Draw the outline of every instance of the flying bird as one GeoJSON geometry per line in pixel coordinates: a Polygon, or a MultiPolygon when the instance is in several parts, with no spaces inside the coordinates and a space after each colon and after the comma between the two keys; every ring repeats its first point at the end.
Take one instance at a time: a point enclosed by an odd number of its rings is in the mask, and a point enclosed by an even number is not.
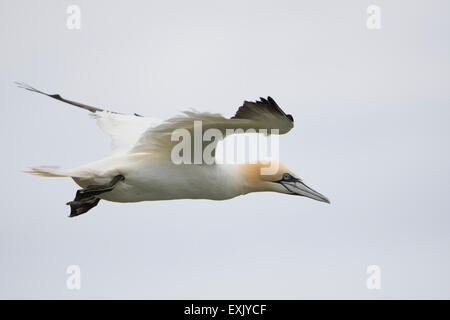
{"type": "MultiPolygon", "coordinates": [[[[51,167],[33,167],[25,173],[47,177],[70,177],[81,187],[76,193],[74,200],[67,203],[71,207],[70,217],[78,216],[90,210],[102,200],[117,202],[131,202],[182,199],[199,199],[224,200],[254,192],[263,192],[268,191],[307,197],[322,202],[331,203],[326,197],[308,186],[287,166],[280,162],[276,162],[275,171],[268,174],[262,174],[262,170],[268,164],[260,161],[248,163],[211,163],[191,164],[187,163],[175,164],[171,158],[172,149],[179,142],[172,139],[172,132],[179,130],[194,134],[195,121],[201,121],[203,133],[209,129],[218,129],[224,135],[218,139],[226,137],[226,129],[277,129],[279,134],[285,134],[294,127],[294,118],[283,111],[271,97],[263,98],[254,102],[245,101],[232,118],[226,118],[219,114],[191,111],[185,111],[182,115],[171,118],[164,121],[135,114],[129,115],[105,110],[66,99],[57,94],[48,94],[23,83],[15,83],[20,87],[75,106],[90,112],[102,130],[112,137],[112,154],[106,158],[71,169],[51,167]]],[[[203,144],[200,151],[204,151],[207,146],[203,144]]]]}

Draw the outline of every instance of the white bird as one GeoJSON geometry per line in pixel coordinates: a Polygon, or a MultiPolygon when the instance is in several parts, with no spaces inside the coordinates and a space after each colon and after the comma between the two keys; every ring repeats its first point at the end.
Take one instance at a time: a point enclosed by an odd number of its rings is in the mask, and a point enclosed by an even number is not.
{"type": "MultiPolygon", "coordinates": [[[[285,134],[293,128],[293,116],[284,113],[271,97],[254,102],[245,101],[234,116],[229,119],[217,114],[195,112],[191,111],[164,121],[137,115],[126,115],[104,110],[62,98],[59,94],[51,95],[25,84],[17,83],[20,87],[90,111],[102,130],[112,137],[112,156],[71,169],[66,169],[51,167],[32,167],[27,173],[48,177],[71,177],[82,189],[77,191],[75,199],[67,204],[71,207],[70,218],[86,212],[98,204],[101,199],[116,202],[131,202],[182,199],[200,199],[223,200],[253,192],[269,191],[308,197],[323,202],[330,203],[326,197],[310,188],[289,168],[281,162],[268,163],[279,168],[272,174],[262,174],[262,169],[269,164],[260,161],[249,163],[221,164],[217,163],[207,164],[175,164],[171,159],[171,152],[177,141],[172,141],[172,132],[178,129],[183,129],[192,134],[194,130],[194,121],[202,121],[202,132],[214,128],[225,134],[225,129],[278,129],[280,134],[285,134]]],[[[206,150],[203,144],[201,151],[206,150]]]]}

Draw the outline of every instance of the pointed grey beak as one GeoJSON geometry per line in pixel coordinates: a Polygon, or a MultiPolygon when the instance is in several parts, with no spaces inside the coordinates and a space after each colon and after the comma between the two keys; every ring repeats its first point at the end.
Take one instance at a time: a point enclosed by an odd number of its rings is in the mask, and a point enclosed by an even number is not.
{"type": "Polygon", "coordinates": [[[296,179],[292,181],[282,181],[281,184],[287,189],[291,192],[296,195],[303,196],[319,201],[324,202],[330,204],[330,200],[326,197],[318,192],[309,187],[299,179],[296,179]]]}

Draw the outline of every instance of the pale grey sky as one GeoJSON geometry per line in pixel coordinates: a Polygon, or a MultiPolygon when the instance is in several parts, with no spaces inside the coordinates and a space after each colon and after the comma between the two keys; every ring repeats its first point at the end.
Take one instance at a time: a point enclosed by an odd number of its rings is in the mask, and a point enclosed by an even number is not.
{"type": "Polygon", "coordinates": [[[279,299],[320,298],[450,298],[450,202],[450,125],[450,25],[448,1],[120,1],[24,1],[0,0],[0,68],[0,85],[2,165],[0,243],[0,298],[252,298],[279,299]],[[30,165],[56,165],[71,167],[104,157],[109,153],[109,139],[83,111],[16,88],[12,81],[24,81],[40,89],[86,103],[123,112],[166,118],[188,108],[232,115],[243,101],[270,95],[297,121],[294,129],[280,140],[281,158],[315,188],[331,199],[331,206],[304,198],[271,193],[253,194],[223,202],[184,200],[127,204],[103,202],[87,214],[71,220],[66,202],[72,199],[78,187],[69,179],[44,179],[20,173],[30,165]],[[66,267],[73,264],[81,266],[81,290],[70,291],[66,286],[66,267]],[[366,29],[366,8],[373,3],[381,7],[381,30],[366,29]],[[375,264],[381,266],[381,290],[366,289],[366,267],[375,264]],[[71,3],[81,7],[81,30],[66,29],[66,9],[71,3]]]}

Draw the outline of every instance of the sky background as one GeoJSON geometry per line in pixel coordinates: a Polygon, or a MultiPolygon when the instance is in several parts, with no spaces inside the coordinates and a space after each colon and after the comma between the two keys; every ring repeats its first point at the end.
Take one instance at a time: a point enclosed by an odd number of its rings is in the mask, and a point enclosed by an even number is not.
{"type": "Polygon", "coordinates": [[[0,298],[38,298],[239,299],[280,299],[339,298],[343,299],[450,298],[450,123],[450,1],[442,1],[166,1],[44,1],[0,0],[0,67],[1,147],[0,298]],[[89,213],[70,220],[66,202],[72,200],[78,187],[70,179],[33,177],[20,172],[31,165],[58,165],[71,168],[109,155],[109,140],[84,111],[15,87],[13,81],[24,81],[42,90],[99,107],[165,119],[189,108],[232,115],[243,101],[270,95],[296,120],[294,130],[280,138],[281,160],[294,169],[309,185],[331,199],[331,206],[305,198],[273,193],[251,194],[226,201],[186,200],[124,204],[103,201],[89,213]],[[81,8],[81,30],[68,30],[66,8],[73,3],[81,8]],[[366,8],[373,3],[381,8],[381,30],[368,30],[366,8]],[[366,269],[370,264],[381,267],[381,290],[368,290],[366,269]],[[66,286],[68,265],[81,266],[81,290],[69,290],[66,286]]]}

